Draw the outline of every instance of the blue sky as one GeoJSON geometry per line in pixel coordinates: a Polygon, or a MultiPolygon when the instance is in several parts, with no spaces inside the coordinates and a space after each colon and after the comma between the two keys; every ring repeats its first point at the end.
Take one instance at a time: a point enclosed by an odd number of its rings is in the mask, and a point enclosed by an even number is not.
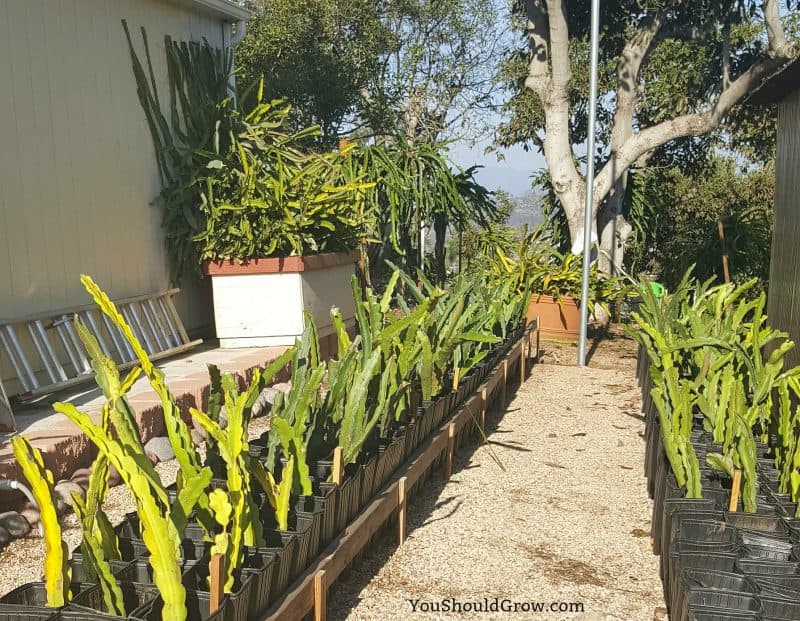
{"type": "Polygon", "coordinates": [[[450,153],[452,160],[457,164],[465,168],[477,163],[485,167],[477,173],[477,180],[491,190],[502,189],[514,196],[526,194],[530,188],[530,179],[533,173],[544,167],[544,159],[540,154],[533,152],[526,152],[520,147],[499,150],[506,158],[498,162],[497,153],[484,154],[484,150],[489,143],[483,142],[472,146],[466,141],[458,141],[451,146],[450,153]]]}

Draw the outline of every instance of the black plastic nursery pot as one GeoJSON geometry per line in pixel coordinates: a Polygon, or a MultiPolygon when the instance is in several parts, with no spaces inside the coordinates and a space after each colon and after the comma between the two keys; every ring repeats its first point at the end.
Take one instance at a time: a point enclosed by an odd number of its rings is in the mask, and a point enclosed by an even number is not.
{"type": "MultiPolygon", "coordinates": [[[[122,593],[124,608],[128,613],[128,618],[145,619],[153,603],[158,596],[158,590],[152,585],[120,581],[118,585],[122,593]]],[[[83,591],[72,599],[69,607],[81,607],[84,611],[88,610],[114,616],[112,612],[107,609],[100,586],[95,586],[90,589],[83,591]]]]}
{"type": "MultiPolygon", "coordinates": [[[[118,542],[121,558],[125,561],[132,561],[143,558],[147,558],[150,553],[142,539],[131,539],[124,537],[118,537],[118,542]]],[[[210,546],[208,542],[185,539],[181,542],[181,554],[183,559],[192,560],[198,560],[202,558],[210,546]]]]}
{"type": "Polygon", "coordinates": [[[264,536],[267,547],[259,549],[260,552],[272,554],[275,558],[274,562],[271,598],[277,597],[286,589],[293,577],[293,572],[296,560],[298,543],[294,533],[269,528],[264,530],[264,536]]]}
{"type": "Polygon", "coordinates": [[[314,500],[322,507],[322,522],[320,538],[320,546],[324,548],[332,541],[337,532],[336,527],[336,515],[339,491],[338,486],[332,483],[323,482],[318,484],[318,489],[315,490],[314,500]]]}
{"type": "MultiPolygon", "coordinates": [[[[706,550],[681,551],[676,541],[671,545],[668,561],[668,575],[675,577],[669,581],[669,590],[665,590],[665,600],[672,610],[675,603],[680,601],[681,590],[678,578],[681,570],[688,569],[714,570],[733,573],[738,555],[738,551],[706,550]]],[[[665,580],[665,588],[668,581],[665,580]]]]}
{"type": "Polygon", "coordinates": [[[757,585],[759,593],[765,596],[794,599],[800,601],[800,576],[795,575],[782,576],[778,575],[770,576],[752,576],[751,580],[757,585]]]}
{"type": "MultiPolygon", "coordinates": [[[[8,604],[27,607],[37,608],[47,608],[47,597],[44,582],[34,582],[22,585],[0,597],[0,604],[8,604]]],[[[69,586],[72,598],[78,595],[79,591],[75,589],[78,585],[73,584],[69,586]]]]}
{"type": "Polygon", "coordinates": [[[737,613],[757,614],[762,612],[762,601],[752,593],[746,593],[715,589],[707,589],[699,588],[686,592],[686,604],[681,615],[675,618],[682,619],[689,619],[696,618],[699,613],[713,613],[727,615],[727,619],[735,619],[737,613]]]}
{"type": "Polygon", "coordinates": [[[419,438],[420,426],[417,419],[415,419],[407,423],[405,431],[405,444],[403,456],[403,461],[407,461],[417,448],[419,444],[419,438]]]}
{"type": "Polygon", "coordinates": [[[765,621],[759,612],[742,612],[738,611],[734,612],[729,610],[717,610],[704,608],[702,609],[689,611],[688,621],[765,621]]]}
{"type": "Polygon", "coordinates": [[[322,534],[324,514],[324,501],[319,501],[312,496],[307,497],[300,497],[295,501],[294,510],[297,520],[297,528],[303,529],[307,527],[310,531],[310,540],[308,556],[305,563],[307,564],[318,555],[322,547],[322,534]]]}
{"type": "Polygon", "coordinates": [[[295,558],[294,566],[292,570],[292,580],[296,577],[308,566],[310,559],[313,559],[319,551],[319,521],[315,521],[312,515],[306,514],[304,517],[296,513],[293,525],[290,521],[290,531],[296,535],[297,543],[297,552],[295,558]]]}
{"type": "Polygon", "coordinates": [[[376,490],[381,489],[401,464],[403,460],[405,445],[405,436],[404,429],[399,431],[389,438],[380,438],[378,449],[378,463],[376,475],[377,483],[376,490]]]}
{"type": "Polygon", "coordinates": [[[339,491],[339,496],[337,504],[336,532],[341,532],[358,512],[360,508],[362,478],[363,476],[363,469],[357,464],[349,464],[345,468],[344,476],[339,491]]]}
{"type": "MultiPolygon", "coordinates": [[[[117,579],[121,581],[138,583],[144,585],[153,585],[153,571],[148,558],[140,558],[130,563],[116,575],[117,579]]],[[[180,559],[181,569],[183,575],[190,571],[195,565],[202,563],[207,563],[207,558],[193,560],[180,559]]]]}
{"type": "Polygon", "coordinates": [[[653,512],[652,527],[653,547],[654,553],[658,554],[669,545],[668,536],[671,532],[672,516],[676,511],[680,511],[690,517],[694,512],[701,511],[706,512],[712,510],[715,506],[713,501],[706,499],[666,498],[663,503],[663,507],[660,513],[653,512]]]}
{"type": "Polygon", "coordinates": [[[359,458],[359,465],[361,469],[361,481],[358,507],[359,511],[367,505],[376,492],[379,486],[379,481],[377,477],[378,460],[377,454],[369,456],[369,455],[363,457],[363,462],[359,458]]]}
{"type": "Polygon", "coordinates": [[[251,581],[249,593],[249,602],[247,608],[247,620],[259,619],[270,604],[272,592],[273,574],[277,566],[275,554],[264,549],[245,547],[244,552],[244,562],[241,572],[243,578],[249,577],[251,581]]]}
{"type": "Polygon", "coordinates": [[[30,606],[19,606],[11,604],[0,604],[0,621],[58,621],[60,618],[59,609],[47,608],[37,608],[30,606]]]}
{"type": "Polygon", "coordinates": [[[745,559],[744,558],[736,560],[736,569],[740,572],[746,575],[755,577],[764,576],[785,576],[800,575],[800,563],[791,561],[783,562],[779,562],[760,559],[745,559]]]}
{"type": "MultiPolygon", "coordinates": [[[[688,569],[682,571],[680,575],[680,589],[678,590],[680,599],[676,601],[671,609],[673,618],[678,619],[688,618],[689,602],[693,600],[692,593],[698,590],[706,591],[710,590],[734,592],[747,594],[753,596],[757,594],[757,587],[754,583],[744,576],[734,573],[709,570],[688,569]]],[[[748,614],[755,611],[747,610],[748,614]]],[[[715,606],[702,606],[707,608],[715,606]]]]}
{"type": "MultiPolygon", "coordinates": [[[[210,594],[206,592],[201,592],[186,590],[187,621],[225,621],[226,606],[224,602],[215,612],[210,613],[210,594]]],[[[153,603],[145,621],[162,621],[163,601],[159,595],[153,603]]]]}
{"type": "MultiPolygon", "coordinates": [[[[73,553],[73,555],[69,562],[71,569],[71,582],[79,588],[87,588],[97,583],[97,576],[89,574],[89,566],[84,561],[82,554],[73,553]]],[[[117,576],[131,565],[131,561],[113,560],[109,560],[108,562],[113,575],[117,576]]],[[[77,587],[73,586],[73,590],[77,587]]]]}
{"type": "Polygon", "coordinates": [[[750,531],[768,534],[782,538],[788,539],[790,533],[786,526],[784,520],[773,515],[756,513],[734,512],[725,511],[725,521],[730,524],[738,528],[750,531]]]}
{"type": "Polygon", "coordinates": [[[766,621],[795,621],[800,618],[800,600],[795,599],[779,598],[761,595],[759,597],[762,608],[762,618],[766,621]]]}
{"type": "MultiPolygon", "coordinates": [[[[235,579],[231,593],[226,593],[221,608],[224,612],[222,619],[226,621],[246,621],[250,603],[251,591],[254,585],[254,576],[234,573],[235,579]]],[[[184,575],[183,581],[188,591],[206,594],[209,590],[209,566],[203,562],[196,565],[184,575]]]]}

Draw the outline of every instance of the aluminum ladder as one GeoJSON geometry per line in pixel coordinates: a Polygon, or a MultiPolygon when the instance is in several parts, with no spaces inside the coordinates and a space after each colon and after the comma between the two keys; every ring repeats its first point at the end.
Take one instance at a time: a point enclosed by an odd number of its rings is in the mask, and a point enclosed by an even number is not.
{"type": "MultiPolygon", "coordinates": [[[[12,321],[0,321],[0,349],[9,360],[21,387],[21,392],[15,396],[21,400],[30,399],[81,383],[93,377],[91,365],[75,328],[75,320],[79,321],[95,336],[102,351],[120,367],[132,366],[136,361],[135,353],[121,332],[94,304],[63,310],[40,314],[12,321]]],[[[202,340],[191,341],[174,306],[173,299],[180,289],[171,289],[156,294],[139,296],[115,301],[116,306],[150,357],[155,360],[183,352],[200,344],[202,340]]]]}

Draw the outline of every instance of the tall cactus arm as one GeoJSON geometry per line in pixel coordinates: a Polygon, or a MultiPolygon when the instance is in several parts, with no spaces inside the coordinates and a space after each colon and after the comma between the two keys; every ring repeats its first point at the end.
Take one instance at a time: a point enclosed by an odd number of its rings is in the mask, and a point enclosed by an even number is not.
{"type": "Polygon", "coordinates": [[[429,401],[433,398],[435,387],[433,354],[432,352],[430,340],[422,330],[417,330],[418,339],[421,345],[420,368],[419,373],[423,400],[429,401]]]}
{"type": "MultiPolygon", "coordinates": [[[[166,490],[160,485],[145,475],[139,455],[130,455],[120,443],[97,427],[86,414],[79,412],[72,404],[56,403],[54,408],[65,415],[89,438],[117,469],[126,485],[130,489],[136,503],[142,528],[142,538],[150,554],[149,560],[153,571],[153,580],[164,601],[162,616],[163,621],[185,621],[187,613],[185,589],[182,584],[180,567],[178,563],[180,556],[180,541],[178,533],[170,518],[166,490]]],[[[145,456],[145,462],[150,463],[145,456]]]]}
{"type": "Polygon", "coordinates": [[[79,495],[73,493],[73,508],[77,517],[83,528],[83,536],[82,547],[85,557],[84,561],[90,565],[93,574],[97,577],[102,593],[107,612],[116,616],[125,617],[126,613],[124,605],[124,599],[120,587],[112,573],[108,560],[104,552],[103,547],[98,539],[87,525],[93,521],[89,515],[87,506],[79,495]]]}
{"type": "Polygon", "coordinates": [[[201,462],[188,428],[182,418],[173,398],[164,381],[164,373],[153,364],[148,355],[120,312],[109,298],[89,276],[81,275],[81,282],[100,309],[119,329],[130,345],[140,363],[142,370],[149,380],[151,385],[161,400],[166,430],[180,467],[185,477],[192,477],[201,469],[201,462]]]}
{"type": "Polygon", "coordinates": [[[189,480],[184,480],[171,509],[171,516],[180,537],[182,538],[189,520],[189,517],[197,504],[200,497],[204,495],[206,490],[209,486],[212,478],[212,472],[210,468],[204,466],[196,476],[189,480]]]}
{"type": "Polygon", "coordinates": [[[55,508],[53,473],[45,468],[43,459],[39,450],[32,446],[25,436],[16,436],[11,439],[13,452],[23,474],[30,484],[32,492],[39,506],[41,523],[44,531],[45,545],[44,571],[47,607],[62,607],[68,602],[71,571],[67,561],[68,553],[66,545],[62,540],[61,529],[55,508]]]}

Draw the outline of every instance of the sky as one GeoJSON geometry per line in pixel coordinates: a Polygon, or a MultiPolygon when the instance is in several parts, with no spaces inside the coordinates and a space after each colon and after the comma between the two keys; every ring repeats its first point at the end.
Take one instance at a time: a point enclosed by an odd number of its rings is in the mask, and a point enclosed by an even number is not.
{"type": "Polygon", "coordinates": [[[485,167],[476,174],[477,180],[491,190],[503,189],[513,196],[520,196],[525,194],[530,190],[531,176],[545,165],[544,159],[540,154],[533,152],[526,152],[520,147],[499,150],[506,158],[498,162],[497,153],[484,154],[484,150],[490,143],[484,142],[472,146],[466,141],[458,141],[451,146],[450,155],[453,162],[464,168],[477,164],[485,167]]]}

